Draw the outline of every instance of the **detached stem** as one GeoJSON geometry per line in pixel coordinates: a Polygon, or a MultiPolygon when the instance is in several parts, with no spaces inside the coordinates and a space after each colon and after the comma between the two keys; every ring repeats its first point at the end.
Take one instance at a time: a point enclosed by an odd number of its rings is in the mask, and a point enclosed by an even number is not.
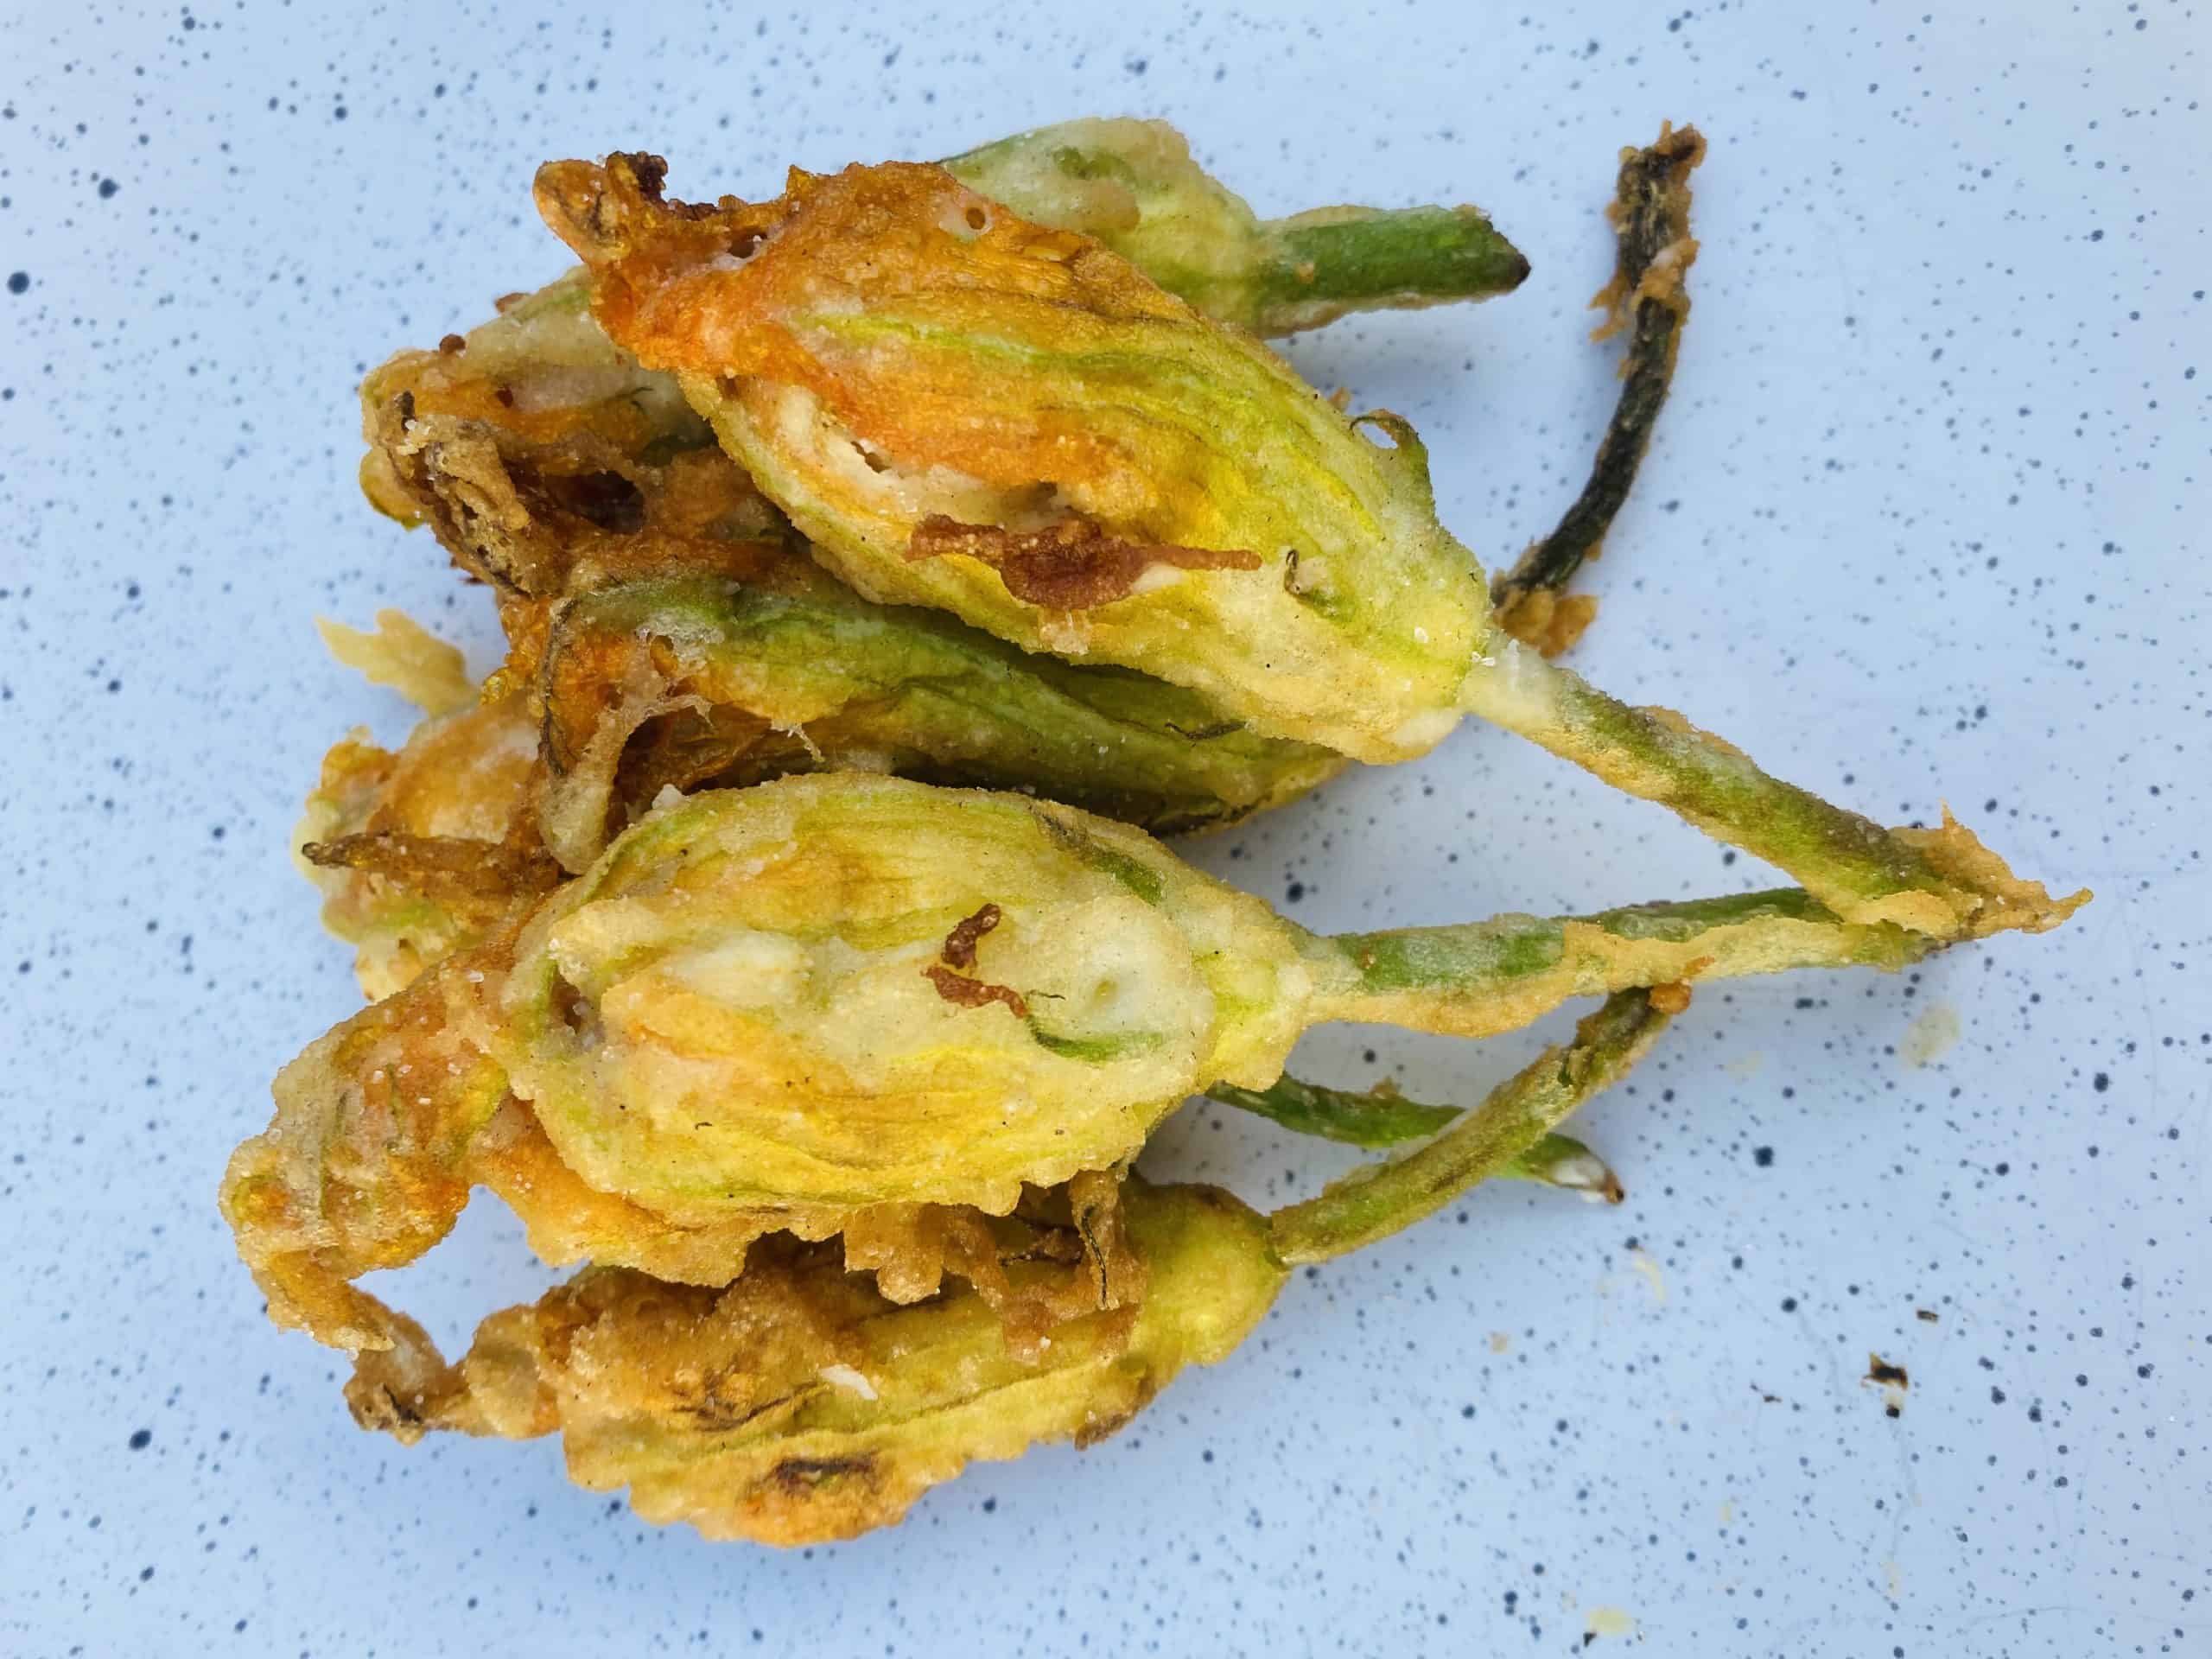
{"type": "Polygon", "coordinates": [[[1506,1170],[1576,1109],[1616,1080],[1645,1052],[1687,995],[1639,990],[1618,994],[1580,1023],[1572,1044],[1550,1049],[1431,1141],[1414,1151],[1361,1170],[1310,1199],[1274,1212],[1270,1218],[1271,1241],[1276,1257],[1288,1266],[1325,1261],[1373,1243],[1431,1215],[1484,1179],[1506,1170]]]}
{"type": "Polygon", "coordinates": [[[1594,613],[1594,601],[1585,599],[1563,606],[1559,599],[1585,559],[1594,556],[1631,486],[1669,389],[1689,301],[1682,282],[1698,249],[1689,233],[1690,175],[1705,156],[1705,143],[1694,128],[1666,128],[1653,147],[1624,151],[1614,202],[1608,207],[1619,245],[1615,276],[1596,300],[1611,312],[1596,339],[1631,327],[1620,395],[1586,485],[1550,536],[1531,545],[1513,568],[1493,579],[1492,597],[1502,623],[1516,637],[1552,655],[1571,645],[1594,613]]]}

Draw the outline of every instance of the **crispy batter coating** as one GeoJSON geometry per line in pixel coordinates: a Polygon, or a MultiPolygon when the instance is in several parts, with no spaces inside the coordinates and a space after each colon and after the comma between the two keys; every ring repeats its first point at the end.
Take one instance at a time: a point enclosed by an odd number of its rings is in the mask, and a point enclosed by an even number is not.
{"type": "Polygon", "coordinates": [[[506,1096],[506,1075],[489,1054],[485,970],[512,941],[512,925],[497,939],[444,963],[398,994],[371,1006],[317,1041],[280,1073],[273,1088],[277,1109],[267,1131],[241,1145],[232,1157],[220,1194],[223,1211],[277,1325],[304,1327],[321,1340],[353,1350],[388,1347],[404,1334],[385,1306],[353,1285],[360,1274],[413,1261],[449,1231],[468,1198],[467,1151],[506,1096]]]}
{"type": "MultiPolygon", "coordinates": [[[[1226,1193],[1205,1187],[1131,1188],[1125,1202],[1136,1266],[1152,1282],[1141,1307],[1093,1311],[1054,1326],[1050,1345],[1022,1352],[978,1287],[959,1287],[903,1307],[841,1267],[835,1249],[784,1240],[763,1245],[745,1276],[723,1288],[671,1286],[637,1273],[595,1268],[539,1300],[486,1319],[467,1356],[447,1367],[416,1329],[396,1348],[362,1357],[346,1393],[358,1421],[410,1441],[433,1428],[513,1438],[561,1433],[572,1479],[597,1491],[628,1486],[632,1507],[649,1522],[692,1523],[706,1535],[791,1546],[845,1538],[899,1521],[925,1492],[977,1459],[1006,1459],[1045,1440],[1092,1443],[1122,1427],[1185,1365],[1224,1358],[1265,1313],[1285,1279],[1268,1250],[1265,1223],[1226,1193]]],[[[1002,1264],[1015,1294],[1053,1297],[1046,1282],[1085,1280],[1084,1268],[1016,1255],[1002,1264]]]]}
{"type": "MultiPolygon", "coordinates": [[[[1562,594],[1546,586],[1517,586],[1500,601],[1497,610],[1500,625],[1516,639],[1549,658],[1559,655],[1573,646],[1594,620],[1599,607],[1596,597],[1586,594],[1562,594]]],[[[1595,544],[1586,556],[1596,557],[1595,544]]]]}
{"type": "Polygon", "coordinates": [[[518,698],[511,697],[426,720],[397,753],[380,749],[358,733],[331,748],[294,837],[303,865],[324,893],[323,925],[357,947],[356,970],[365,995],[378,999],[400,988],[432,962],[482,934],[518,904],[550,892],[559,871],[538,842],[534,803],[538,772],[535,729],[518,698]]]}
{"type": "Polygon", "coordinates": [[[587,309],[588,276],[577,271],[537,294],[522,297],[449,350],[401,353],[369,376],[362,386],[364,433],[371,446],[361,478],[371,502],[404,524],[429,524],[456,564],[494,589],[512,652],[503,689],[529,686],[557,602],[569,594],[613,581],[671,570],[752,580],[791,562],[787,524],[728,459],[667,378],[644,370],[606,338],[587,309]]]}
{"type": "Polygon", "coordinates": [[[847,1230],[849,1265],[880,1274],[887,1298],[911,1301],[936,1293],[946,1274],[967,1280],[1004,1323],[1014,1350],[1031,1353],[1061,1320],[1135,1304],[1144,1287],[1116,1219],[1118,1176],[1094,1172],[1058,1194],[1020,1193],[1005,1217],[986,1217],[957,1207],[894,1204],[845,1210],[786,1205],[673,1217],[586,1182],[561,1158],[527,1103],[509,1094],[493,1008],[517,932],[512,923],[487,943],[454,957],[318,1041],[279,1076],[270,1128],[238,1148],[223,1183],[222,1206],[276,1321],[356,1352],[414,1345],[411,1325],[353,1284],[362,1274],[415,1261],[451,1230],[475,1185],[492,1190],[523,1219],[533,1251],[556,1266],[585,1261],[638,1269],[665,1281],[718,1286],[741,1274],[757,1241],[777,1232],[819,1240],[847,1230]],[[1035,1258],[1074,1263],[1071,1277],[1032,1284],[1010,1281],[1003,1262],[1035,1258]]]}

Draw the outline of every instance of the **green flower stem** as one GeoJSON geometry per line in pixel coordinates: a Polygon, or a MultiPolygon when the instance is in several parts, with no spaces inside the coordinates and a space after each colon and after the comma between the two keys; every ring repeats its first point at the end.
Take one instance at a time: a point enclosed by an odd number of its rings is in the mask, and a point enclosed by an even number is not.
{"type": "MultiPolygon", "coordinates": [[[[1388,1092],[1338,1090],[1285,1075],[1267,1090],[1255,1090],[1220,1083],[1205,1091],[1209,1099],[1267,1118],[1289,1131],[1371,1149],[1393,1147],[1436,1134],[1462,1116],[1462,1108],[1422,1104],[1388,1092]]],[[[1597,1194],[1618,1202],[1621,1188],[1612,1172],[1588,1147],[1569,1136],[1553,1134],[1531,1146],[1497,1173],[1497,1176],[1597,1194]]]]}
{"type": "Polygon", "coordinates": [[[1582,1022],[1572,1044],[1553,1047],[1438,1136],[1411,1152],[1357,1170],[1313,1198],[1275,1211],[1269,1220],[1271,1243],[1277,1259],[1291,1266],[1325,1261],[1377,1242],[1428,1217],[1485,1179],[1509,1170],[1580,1106],[1618,1078],[1645,1052],[1671,1018],[1649,992],[1639,990],[1618,994],[1582,1022]]]}
{"type": "Polygon", "coordinates": [[[1786,888],[1737,895],[1624,906],[1573,918],[1504,915],[1481,923],[1343,935],[1316,942],[1350,973],[1331,989],[1326,1017],[1478,1036],[1517,1028],[1572,998],[1669,982],[1745,976],[1808,967],[1872,966],[1892,970],[1930,953],[1936,942],[1891,924],[1857,925],[1842,922],[1801,889],[1786,888]]]}
{"type": "Polygon", "coordinates": [[[1980,899],[1901,835],[1764,772],[1742,751],[1665,710],[1629,706],[1515,641],[1502,639],[1463,683],[1462,708],[1521,735],[1629,794],[1663,805],[1713,837],[1751,853],[1793,876],[1830,907],[1860,922],[1894,921],[1925,933],[1955,938],[1980,906],[1980,899]]]}
{"type": "Polygon", "coordinates": [[[1263,335],[1282,335],[1317,326],[1349,312],[1482,299],[1513,291],[1529,274],[1529,260],[1476,207],[1421,207],[1404,209],[1325,208],[1263,223],[1250,327],[1263,335]]]}
{"type": "Polygon", "coordinates": [[[1434,1134],[1459,1116],[1459,1108],[1424,1104],[1386,1093],[1344,1091],[1311,1084],[1286,1074],[1265,1090],[1251,1090],[1224,1083],[1212,1085],[1205,1092],[1211,1100],[1271,1120],[1287,1130],[1370,1149],[1391,1147],[1434,1134]]]}

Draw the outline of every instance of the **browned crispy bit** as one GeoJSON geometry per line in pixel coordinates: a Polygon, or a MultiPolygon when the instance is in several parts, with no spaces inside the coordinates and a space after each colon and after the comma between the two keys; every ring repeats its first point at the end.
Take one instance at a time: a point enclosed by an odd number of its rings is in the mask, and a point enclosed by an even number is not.
{"type": "Polygon", "coordinates": [[[549,892],[560,878],[559,867],[542,848],[522,837],[500,842],[454,836],[424,836],[393,830],[374,830],[305,843],[300,850],[306,860],[322,868],[353,869],[397,880],[429,895],[499,899],[520,897],[549,892]]]}
{"type": "Polygon", "coordinates": [[[1705,142],[1694,128],[1663,124],[1660,139],[1648,149],[1623,150],[1615,200],[1607,210],[1619,244],[1615,275],[1592,302],[1606,308],[1607,319],[1593,337],[1601,340],[1632,325],[1619,398],[1582,492],[1549,536],[1529,547],[1514,567],[1493,580],[1492,595],[1501,624],[1516,638],[1550,656],[1570,647],[1595,615],[1596,601],[1563,591],[1585,560],[1598,557],[1605,534],[1628,493],[1668,394],[1689,302],[1683,281],[1699,247],[1689,233],[1690,175],[1705,156],[1705,142]]]}
{"type": "Polygon", "coordinates": [[[1028,1019],[1028,1007],[1021,995],[1009,987],[982,982],[962,971],[974,968],[980,940],[999,925],[1002,913],[998,905],[990,902],[956,925],[948,934],[940,950],[940,960],[922,970],[944,1000],[963,1007],[978,1008],[995,1003],[1003,1004],[1020,1019],[1028,1019]]]}
{"type": "Polygon", "coordinates": [[[1889,1363],[1878,1354],[1870,1353],[1868,1370],[1862,1381],[1881,1387],[1884,1392],[1885,1416],[1895,1418],[1899,1417],[1910,1381],[1905,1367],[1889,1363]]]}
{"type": "Polygon", "coordinates": [[[876,1470],[875,1459],[867,1456],[851,1456],[830,1459],[785,1459],[775,1465],[767,1479],[787,1496],[809,1495],[825,1482],[858,1478],[874,1484],[876,1470]]]}
{"type": "Polygon", "coordinates": [[[1252,551],[1128,543],[1109,538],[1095,523],[1074,518],[1033,531],[1013,531],[993,526],[963,524],[943,515],[931,515],[915,530],[905,554],[910,562],[954,555],[973,557],[995,569],[1013,597],[1043,607],[1068,611],[1089,609],[1127,596],[1147,570],[1158,564],[1189,570],[1259,569],[1262,562],[1252,551]]]}
{"type": "Polygon", "coordinates": [[[1086,1171],[1074,1177],[1065,1188],[1073,1226],[1083,1243],[1083,1258],[1090,1268],[1095,1308],[1133,1307],[1142,1299],[1147,1275],[1144,1262],[1131,1245],[1121,1203],[1122,1183],[1120,1173],[1108,1170],[1086,1171]]]}
{"type": "Polygon", "coordinates": [[[779,200],[754,206],[727,195],[715,202],[667,201],[663,192],[668,164],[662,157],[644,152],[610,154],[603,168],[578,162],[550,162],[538,169],[533,190],[538,209],[550,228],[581,255],[588,249],[594,259],[618,259],[652,236],[657,257],[667,257],[670,227],[679,220],[696,221],[685,227],[685,251],[743,252],[747,237],[755,241],[774,229],[784,212],[779,200]]]}
{"type": "MultiPolygon", "coordinates": [[[[496,397],[486,405],[481,381],[399,391],[371,405],[367,416],[374,472],[364,478],[380,509],[411,522],[428,522],[455,562],[510,602],[551,602],[575,588],[580,573],[594,581],[676,569],[746,575],[784,555],[781,522],[739,468],[708,443],[646,461],[655,435],[625,399],[506,416],[496,397]]],[[[388,385],[436,360],[420,355],[380,372],[388,385]]]]}
{"type": "Polygon", "coordinates": [[[1687,983],[1678,982],[1655,986],[1649,988],[1648,996],[1652,1007],[1662,1014],[1675,1015],[1687,1010],[1691,1001],[1691,991],[1687,983]]]}
{"type": "Polygon", "coordinates": [[[1004,1004],[1017,1018],[1028,1018],[1028,1005],[1020,993],[1006,986],[982,982],[961,974],[941,963],[932,963],[924,970],[924,976],[929,979],[946,1001],[964,1007],[979,1008],[995,1003],[1004,1004]]]}
{"type": "MultiPolygon", "coordinates": [[[[1044,1357],[1054,1329],[1071,1320],[1118,1310],[1133,1319],[1145,1291],[1148,1272],[1128,1236],[1121,1212],[1122,1179],[1119,1171],[1102,1170],[1081,1173],[1064,1188],[1027,1190],[1014,1216],[991,1218],[967,1207],[933,1205],[880,1206],[849,1222],[843,1235],[847,1270],[874,1273],[880,1293],[896,1303],[912,1304],[938,1294],[947,1274],[967,1281],[998,1316],[1009,1352],[1027,1364],[1044,1357]],[[1067,1273],[1010,1274],[1008,1264],[1052,1262],[1071,1268],[1067,1273]]],[[[1128,1338],[1125,1328],[1109,1337],[1117,1345],[1128,1338]]]]}
{"type": "MultiPolygon", "coordinates": [[[[1501,601],[1498,612],[1500,624],[1516,639],[1550,658],[1571,648],[1594,619],[1599,607],[1595,597],[1586,594],[1563,594],[1541,586],[1516,588],[1501,601]]],[[[1595,556],[1594,546],[1588,556],[1595,556]]]]}
{"type": "Polygon", "coordinates": [[[940,959],[949,966],[964,970],[974,968],[979,940],[998,925],[1002,913],[998,904],[987,904],[956,925],[948,935],[940,950],[940,959]]]}

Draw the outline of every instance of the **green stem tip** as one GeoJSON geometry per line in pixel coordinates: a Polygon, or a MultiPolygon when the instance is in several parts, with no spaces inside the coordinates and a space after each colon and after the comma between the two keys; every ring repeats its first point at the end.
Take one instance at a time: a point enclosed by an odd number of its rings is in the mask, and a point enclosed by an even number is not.
{"type": "Polygon", "coordinates": [[[1323,1262],[1375,1243],[1429,1216],[1484,1179],[1504,1172],[1580,1105],[1614,1082],[1642,1057],[1686,1000],[1680,991],[1634,990],[1616,995],[1581,1022],[1571,1044],[1552,1047],[1436,1137],[1410,1152],[1356,1171],[1313,1198],[1274,1212],[1269,1222],[1273,1251],[1287,1266],[1323,1262]]]}
{"type": "MultiPolygon", "coordinates": [[[[1292,1132],[1371,1149],[1397,1147],[1435,1135],[1462,1116],[1464,1109],[1412,1102],[1384,1084],[1363,1092],[1336,1090],[1285,1075],[1266,1090],[1256,1090],[1220,1083],[1205,1091],[1210,1099],[1268,1119],[1292,1132]]],[[[1583,1142],[1557,1133],[1545,1135],[1495,1173],[1499,1178],[1520,1179],[1579,1192],[1609,1204],[1621,1202],[1624,1192],[1614,1172],[1583,1142]]]]}
{"type": "Polygon", "coordinates": [[[1528,259],[1475,207],[1421,207],[1403,209],[1324,208],[1269,222],[1262,226],[1262,251],[1255,276],[1254,327],[1262,334],[1280,335],[1313,327],[1350,311],[1421,307],[1505,295],[1519,286],[1530,271],[1528,259]]]}

